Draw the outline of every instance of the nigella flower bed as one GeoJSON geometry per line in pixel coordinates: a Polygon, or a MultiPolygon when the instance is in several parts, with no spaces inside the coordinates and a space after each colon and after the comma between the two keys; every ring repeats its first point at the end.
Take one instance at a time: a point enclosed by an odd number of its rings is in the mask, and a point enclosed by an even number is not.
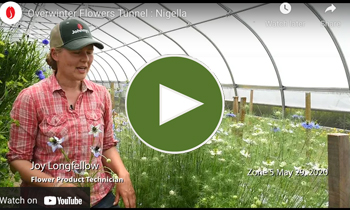
{"type": "MultiPolygon", "coordinates": [[[[236,122],[235,116],[226,111],[219,129],[213,137],[203,146],[191,152],[183,154],[167,154],[156,151],[143,144],[133,133],[127,122],[127,118],[121,114],[115,117],[115,134],[119,141],[118,145],[121,157],[130,174],[137,195],[137,207],[155,208],[164,207],[186,207],[190,208],[197,207],[223,208],[228,207],[258,208],[279,207],[283,208],[292,207],[328,207],[328,192],[327,131],[315,122],[305,122],[301,117],[293,117],[289,119],[279,120],[255,117],[247,115],[245,122],[236,122]]],[[[340,130],[336,132],[344,132],[340,130]]]]}

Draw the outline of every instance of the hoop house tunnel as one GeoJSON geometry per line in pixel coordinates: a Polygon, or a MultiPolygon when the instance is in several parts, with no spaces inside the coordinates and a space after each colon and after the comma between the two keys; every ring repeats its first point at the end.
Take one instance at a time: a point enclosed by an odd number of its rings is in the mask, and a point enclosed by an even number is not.
{"type": "MultiPolygon", "coordinates": [[[[266,175],[261,177],[247,176],[248,169],[264,171],[263,168],[276,170],[285,169],[296,172],[298,167],[318,169],[331,173],[328,157],[333,157],[333,153],[327,152],[327,135],[340,126],[324,125],[322,129],[313,133],[301,123],[322,126],[315,121],[325,122],[310,114],[309,110],[344,114],[342,132],[348,129],[349,122],[345,118],[350,109],[350,73],[349,69],[350,55],[349,37],[350,31],[350,3],[290,3],[288,9],[277,3],[92,3],[19,3],[22,10],[22,18],[14,24],[1,23],[0,27],[4,34],[12,32],[11,42],[18,42],[25,34],[30,42],[50,41],[50,31],[57,23],[70,18],[76,18],[88,24],[93,38],[104,45],[103,49],[94,48],[94,59],[86,78],[111,90],[114,109],[120,108],[125,109],[126,86],[143,67],[162,56],[188,56],[205,64],[218,80],[223,94],[225,110],[220,128],[206,142],[200,149],[195,150],[197,156],[162,154],[144,145],[142,140],[127,124],[128,120],[126,115],[115,120],[115,137],[119,139],[118,149],[133,178],[138,207],[325,207],[337,204],[329,197],[330,185],[329,176],[309,176],[301,181],[294,179],[280,181],[280,177],[266,175]],[[272,117],[265,120],[252,114],[254,103],[254,114],[257,106],[261,115],[267,107],[273,107],[272,117]],[[294,194],[285,186],[290,185],[307,186],[315,191],[306,190],[311,196],[301,192],[294,194]],[[162,168],[161,161],[169,164],[158,172],[146,167],[162,168]],[[157,192],[150,192],[146,183],[150,186],[157,185],[157,192]],[[269,197],[264,191],[272,191],[279,198],[269,197]],[[208,177],[222,176],[220,184],[208,177]],[[190,177],[185,178],[181,170],[189,170],[190,177]],[[247,119],[242,121],[242,111],[246,108],[247,119]],[[235,176],[239,184],[228,178],[229,174],[235,176]],[[293,116],[304,116],[295,124],[293,116]],[[302,161],[297,158],[298,151],[304,155],[302,161]],[[229,119],[230,113],[235,113],[236,120],[229,119]],[[267,150],[256,149],[260,143],[267,150]],[[275,189],[268,181],[274,179],[275,189]],[[185,164],[190,159],[195,165],[185,164]],[[211,157],[208,161],[201,153],[211,157]],[[187,187],[178,183],[190,183],[187,187]],[[230,142],[220,146],[221,141],[230,142]],[[149,177],[159,177],[158,181],[149,177]],[[292,129],[305,129],[300,132],[292,129]],[[212,175],[206,176],[203,170],[212,175]],[[170,166],[180,171],[175,172],[170,166]],[[193,193],[186,194],[186,190],[193,193]],[[146,195],[143,190],[151,195],[146,195]]],[[[43,44],[42,56],[50,51],[50,44],[43,44]]],[[[192,85],[194,89],[200,77],[192,85]]]]}

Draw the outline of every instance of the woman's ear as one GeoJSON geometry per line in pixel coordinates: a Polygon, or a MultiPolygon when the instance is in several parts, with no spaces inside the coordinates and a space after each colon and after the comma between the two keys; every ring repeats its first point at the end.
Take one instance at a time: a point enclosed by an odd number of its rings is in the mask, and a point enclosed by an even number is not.
{"type": "Polygon", "coordinates": [[[50,49],[51,56],[57,63],[58,59],[58,52],[55,48],[51,48],[53,49],[50,49]]]}

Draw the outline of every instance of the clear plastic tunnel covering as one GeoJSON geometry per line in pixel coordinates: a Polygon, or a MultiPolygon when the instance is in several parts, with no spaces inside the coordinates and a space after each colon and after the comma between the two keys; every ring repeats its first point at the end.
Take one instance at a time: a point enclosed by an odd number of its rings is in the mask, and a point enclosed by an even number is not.
{"type": "MultiPolygon", "coordinates": [[[[291,13],[284,14],[278,3],[199,3],[195,4],[155,3],[92,3],[85,4],[75,3],[20,3],[23,15],[19,22],[12,26],[1,23],[1,27],[6,31],[16,28],[19,35],[14,39],[19,39],[22,33],[28,34],[30,39],[42,41],[49,38],[50,31],[58,22],[68,18],[79,18],[88,24],[94,38],[104,44],[104,50],[95,49],[95,60],[88,75],[88,79],[107,86],[113,81],[116,85],[129,81],[142,65],[162,55],[188,55],[205,63],[221,83],[226,101],[232,101],[234,96],[246,97],[249,102],[250,90],[254,90],[254,103],[290,107],[305,107],[305,92],[312,92],[312,108],[324,110],[350,111],[350,100],[349,96],[350,80],[349,68],[350,52],[349,38],[350,30],[350,4],[337,3],[335,11],[325,11],[331,3],[291,3],[291,13]]],[[[49,50],[49,44],[45,47],[49,50]]]]}

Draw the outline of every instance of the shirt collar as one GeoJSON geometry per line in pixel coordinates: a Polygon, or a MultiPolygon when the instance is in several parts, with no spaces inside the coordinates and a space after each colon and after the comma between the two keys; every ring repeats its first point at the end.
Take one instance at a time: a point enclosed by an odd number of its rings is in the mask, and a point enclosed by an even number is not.
{"type": "Polygon", "coordinates": [[[62,89],[57,80],[54,74],[52,74],[49,78],[50,82],[48,83],[50,84],[49,87],[51,88],[51,92],[53,92],[57,90],[61,90],[62,89]]]}
{"type": "MultiPolygon", "coordinates": [[[[51,90],[52,93],[57,90],[62,90],[62,88],[59,84],[57,80],[57,79],[53,73],[49,78],[50,82],[50,86],[51,90]]],[[[93,91],[92,87],[89,81],[85,79],[84,79],[82,83],[82,92],[84,92],[88,90],[93,91]]]]}
{"type": "Polygon", "coordinates": [[[88,90],[92,91],[93,93],[93,89],[91,85],[91,82],[86,79],[84,79],[82,85],[82,92],[84,92],[88,90]]]}

